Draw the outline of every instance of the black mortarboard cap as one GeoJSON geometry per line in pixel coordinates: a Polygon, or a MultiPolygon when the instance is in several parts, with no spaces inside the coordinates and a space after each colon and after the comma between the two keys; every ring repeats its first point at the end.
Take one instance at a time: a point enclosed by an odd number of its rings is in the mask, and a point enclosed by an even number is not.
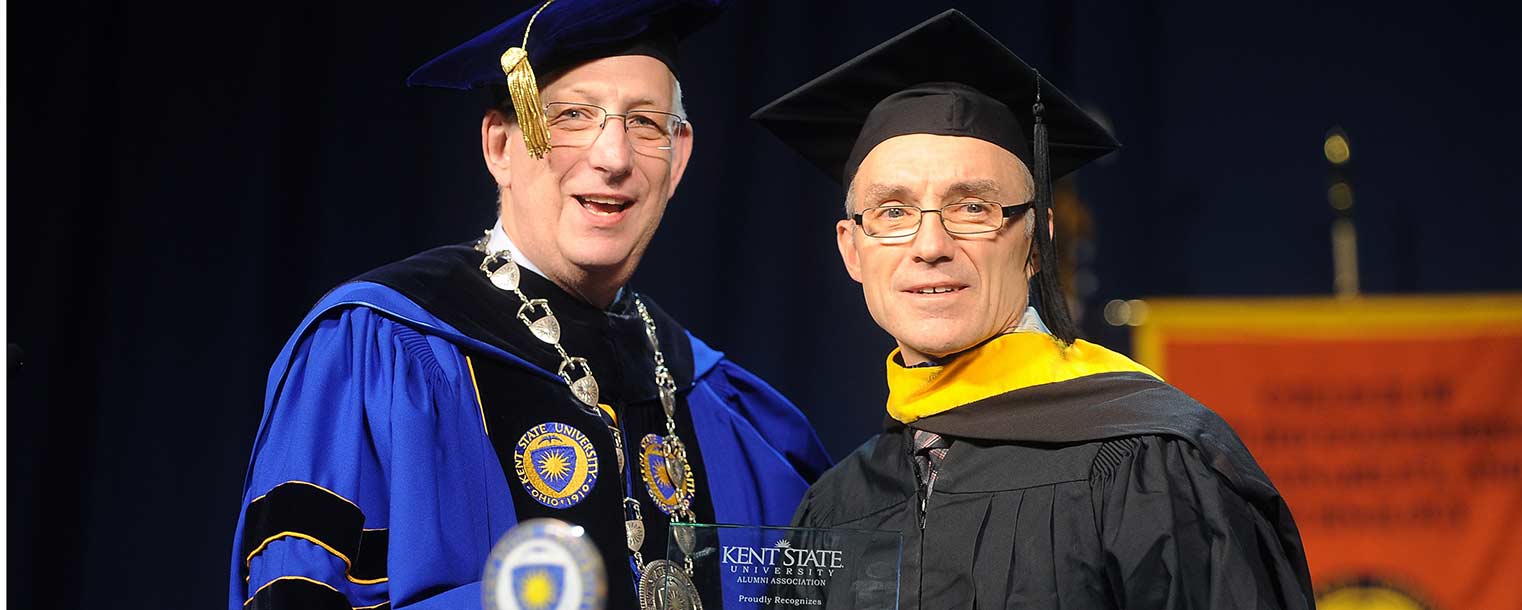
{"type": "MultiPolygon", "coordinates": [[[[1051,181],[1120,147],[1108,130],[985,30],[955,9],[942,13],[857,56],[756,111],[752,117],[816,165],[848,186],[866,155],[881,142],[901,135],[924,134],[976,137],[1006,149],[1026,164],[1034,177],[1036,227],[1047,227],[1052,205],[1051,181]]],[[[1060,287],[1056,250],[1046,230],[1035,230],[1034,235],[1040,270],[1033,279],[1036,308],[1055,336],[1070,344],[1077,334],[1060,287]]]]}
{"type": "Polygon", "coordinates": [[[865,154],[881,142],[895,136],[919,133],[976,137],[1001,146],[1023,160],[1034,173],[1032,108],[1039,90],[1050,141],[1050,173],[1056,179],[1120,146],[1107,130],[995,38],[957,10],[948,10],[857,56],[758,110],[751,116],[817,166],[848,184],[865,154]]]}
{"type": "Polygon", "coordinates": [[[408,77],[407,85],[467,89],[507,85],[530,151],[538,157],[548,150],[548,135],[536,129],[541,111],[535,74],[548,75],[596,58],[626,55],[646,55],[661,60],[676,74],[676,50],[678,41],[710,20],[716,13],[722,0],[552,0],[534,3],[528,10],[427,62],[408,77]]]}

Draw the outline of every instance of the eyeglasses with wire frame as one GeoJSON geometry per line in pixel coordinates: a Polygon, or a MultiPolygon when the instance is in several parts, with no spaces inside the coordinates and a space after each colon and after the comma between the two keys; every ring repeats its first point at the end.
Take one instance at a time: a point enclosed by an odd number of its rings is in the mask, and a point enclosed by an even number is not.
{"type": "Polygon", "coordinates": [[[1022,215],[1032,208],[1034,202],[1011,205],[979,200],[971,200],[950,204],[938,209],[926,209],[900,204],[882,205],[866,209],[853,215],[852,219],[867,236],[877,238],[894,238],[911,236],[919,231],[925,214],[932,213],[940,215],[943,226],[948,233],[955,235],[968,235],[992,232],[1000,229],[1008,218],[1022,215]]]}
{"type": "Polygon", "coordinates": [[[624,113],[612,113],[597,105],[575,102],[550,102],[545,105],[545,115],[550,131],[552,146],[585,147],[591,145],[602,132],[609,117],[619,117],[625,127],[627,139],[634,149],[652,153],[664,153],[672,150],[674,137],[680,130],[687,119],[673,113],[651,110],[631,110],[624,113]]]}

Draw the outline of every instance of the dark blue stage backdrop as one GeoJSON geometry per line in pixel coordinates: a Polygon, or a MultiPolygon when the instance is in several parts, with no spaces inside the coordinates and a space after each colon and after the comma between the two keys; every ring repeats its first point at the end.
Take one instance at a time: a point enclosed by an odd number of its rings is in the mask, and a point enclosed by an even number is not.
{"type": "MultiPolygon", "coordinates": [[[[9,6],[9,331],[25,363],[9,370],[9,603],[16,608],[214,608],[224,603],[232,533],[269,363],[307,307],[338,281],[432,245],[471,239],[491,223],[493,191],[478,155],[479,100],[468,94],[404,88],[403,77],[426,59],[524,8],[523,0],[382,4],[352,1],[257,4],[59,0],[9,6]]],[[[699,150],[635,283],[698,334],[774,384],[806,410],[835,456],[847,452],[879,426],[886,391],[880,370],[891,341],[868,318],[858,290],[840,268],[831,235],[842,197],[838,187],[744,117],[762,103],[877,42],[952,5],[961,8],[1111,124],[1126,148],[1078,176],[1077,190],[1094,223],[1080,259],[1088,335],[1124,348],[1124,333],[1099,323],[1098,308],[1109,299],[1164,295],[1325,294],[1332,284],[1324,134],[1338,124],[1350,135],[1364,289],[1381,293],[1519,290],[1522,286],[1517,233],[1522,95],[1512,75],[1522,59],[1515,8],[1370,1],[1281,3],[1033,1],[742,0],[686,47],[684,83],[699,150]]]]}

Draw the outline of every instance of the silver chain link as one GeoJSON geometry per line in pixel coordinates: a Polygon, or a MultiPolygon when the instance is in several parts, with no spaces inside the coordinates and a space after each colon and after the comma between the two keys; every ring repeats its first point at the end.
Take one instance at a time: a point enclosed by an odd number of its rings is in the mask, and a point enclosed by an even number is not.
{"type": "Polygon", "coordinates": [[[595,377],[588,362],[583,358],[572,356],[561,346],[559,321],[546,299],[531,299],[519,289],[520,270],[509,251],[487,252],[484,238],[476,243],[476,249],[486,254],[479,268],[498,288],[512,292],[521,304],[516,316],[530,331],[534,336],[552,347],[562,359],[555,373],[564,380],[572,390],[573,395],[592,411],[597,410],[599,392],[595,377]],[[543,316],[536,319],[529,317],[537,310],[542,310],[543,316]],[[576,379],[570,375],[579,369],[583,375],[576,379]]]}
{"type": "Polygon", "coordinates": [[[668,436],[676,437],[674,412],[676,387],[674,378],[667,367],[660,346],[655,322],[640,298],[636,294],[634,301],[637,311],[644,323],[647,337],[654,353],[655,371],[655,380],[666,417],[668,436]]]}
{"type": "MultiPolygon", "coordinates": [[[[595,413],[599,410],[596,378],[587,360],[567,353],[559,342],[559,323],[546,299],[531,299],[519,289],[520,271],[509,250],[488,251],[487,244],[492,232],[487,229],[485,237],[477,241],[474,248],[486,256],[478,267],[497,288],[512,292],[521,304],[517,316],[533,335],[553,347],[562,360],[556,372],[572,390],[573,395],[595,413]],[[538,307],[545,314],[536,320],[528,316],[538,307]],[[579,368],[584,375],[574,380],[569,373],[579,368]]],[[[677,435],[675,417],[676,384],[660,348],[656,324],[637,293],[632,299],[644,324],[647,337],[652,348],[655,367],[655,380],[665,416],[668,440],[679,454],[679,459],[686,465],[685,448],[677,435]]],[[[624,477],[624,459],[621,427],[609,426],[617,450],[620,475],[624,477]]],[[[673,524],[682,518],[695,523],[695,514],[690,511],[690,498],[670,516],[673,524]]],[[[642,530],[643,517],[637,500],[624,496],[625,512],[632,505],[633,520],[639,521],[642,530]]],[[[641,573],[645,565],[639,548],[630,548],[638,569],[641,573]]],[[[693,560],[689,554],[684,561],[689,578],[693,572],[693,560]]],[[[689,465],[685,476],[694,477],[689,465]]]]}

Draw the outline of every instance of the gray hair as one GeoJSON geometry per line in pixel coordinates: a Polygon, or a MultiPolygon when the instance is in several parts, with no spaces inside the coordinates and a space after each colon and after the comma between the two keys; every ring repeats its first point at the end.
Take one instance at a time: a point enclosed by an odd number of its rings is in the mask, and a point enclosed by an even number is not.
{"type": "Polygon", "coordinates": [[[672,96],[673,102],[673,107],[671,112],[686,119],[687,117],[684,102],[682,88],[679,80],[673,74],[673,83],[674,83],[672,96]]]}

